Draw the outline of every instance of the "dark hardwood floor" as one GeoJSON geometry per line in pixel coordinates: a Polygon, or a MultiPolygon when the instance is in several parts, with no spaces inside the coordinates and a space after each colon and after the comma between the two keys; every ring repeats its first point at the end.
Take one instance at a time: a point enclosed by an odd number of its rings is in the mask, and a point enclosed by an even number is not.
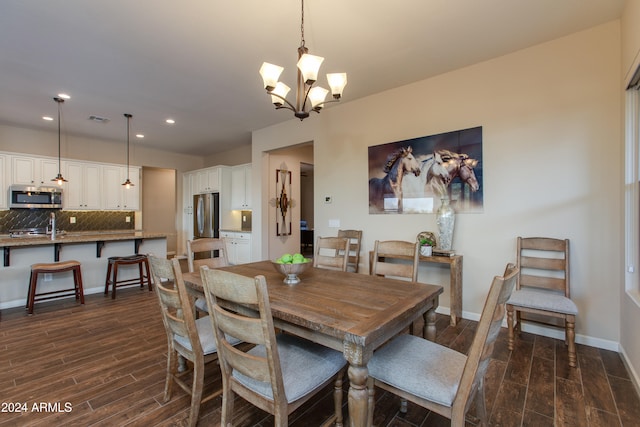
{"type": "MultiPolygon", "coordinates": [[[[88,295],[84,307],[69,299],[36,304],[35,315],[27,316],[23,308],[3,310],[0,319],[0,426],[91,426],[159,426],[184,425],[188,414],[189,397],[177,387],[170,402],[163,404],[166,340],[155,294],[135,288],[119,290],[116,300],[99,295],[88,295]]],[[[569,368],[563,342],[524,333],[513,352],[506,350],[506,329],[502,329],[486,379],[487,406],[493,426],[640,426],[640,400],[618,353],[578,345],[578,368],[569,368]]],[[[376,394],[375,425],[388,427],[409,426],[449,426],[448,420],[410,404],[407,415],[399,414],[399,398],[382,392],[376,394]]],[[[465,319],[455,328],[448,326],[448,317],[438,316],[437,341],[464,353],[470,344],[476,323],[465,319]]],[[[328,388],[313,404],[301,408],[290,417],[291,426],[319,426],[332,412],[332,389],[328,388]]],[[[273,418],[247,404],[237,401],[234,426],[271,426],[273,418]]],[[[221,397],[202,405],[199,426],[219,425],[221,397]]],[[[220,388],[219,370],[213,363],[208,369],[207,388],[220,388]]],[[[345,417],[347,412],[345,393],[345,417]]]]}

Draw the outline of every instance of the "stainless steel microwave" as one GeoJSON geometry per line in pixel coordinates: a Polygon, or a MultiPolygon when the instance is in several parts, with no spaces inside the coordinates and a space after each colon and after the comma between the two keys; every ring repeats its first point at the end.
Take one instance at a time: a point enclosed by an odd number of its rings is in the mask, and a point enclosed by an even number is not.
{"type": "Polygon", "coordinates": [[[10,208],[20,208],[35,209],[39,208],[46,209],[62,209],[62,190],[60,187],[48,186],[41,186],[39,187],[27,185],[10,185],[8,195],[10,208]]]}

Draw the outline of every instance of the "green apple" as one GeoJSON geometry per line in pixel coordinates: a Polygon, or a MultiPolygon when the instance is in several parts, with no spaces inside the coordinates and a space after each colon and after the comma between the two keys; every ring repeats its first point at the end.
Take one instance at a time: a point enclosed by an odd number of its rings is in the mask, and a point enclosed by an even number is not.
{"type": "Polygon", "coordinates": [[[303,255],[299,253],[295,253],[292,258],[292,262],[295,264],[303,263],[306,262],[306,261],[303,255]]]}
{"type": "Polygon", "coordinates": [[[280,259],[281,259],[283,263],[287,263],[288,264],[293,262],[293,257],[291,254],[285,253],[287,254],[282,255],[280,259]]]}

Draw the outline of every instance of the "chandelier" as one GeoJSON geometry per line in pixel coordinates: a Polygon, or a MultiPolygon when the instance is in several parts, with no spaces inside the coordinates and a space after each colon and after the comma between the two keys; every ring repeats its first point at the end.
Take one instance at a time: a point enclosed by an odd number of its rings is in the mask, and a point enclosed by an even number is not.
{"type": "Polygon", "coordinates": [[[54,101],[57,103],[58,117],[58,173],[56,177],[51,180],[55,182],[59,185],[61,185],[65,182],[69,182],[61,175],[61,116],[60,112],[61,108],[61,104],[65,101],[60,97],[53,97],[54,101]]]}
{"type": "Polygon", "coordinates": [[[298,49],[298,57],[297,88],[295,106],[285,98],[290,89],[287,85],[278,80],[284,68],[264,61],[259,71],[263,79],[265,89],[271,97],[276,109],[288,109],[294,112],[295,116],[302,120],[308,117],[311,110],[319,113],[324,104],[331,102],[336,102],[340,100],[343,90],[347,83],[347,73],[327,73],[327,80],[332,92],[333,100],[324,101],[329,91],[319,86],[315,86],[319,69],[325,58],[308,54],[308,49],[305,45],[304,32],[304,0],[301,0],[301,43],[298,49]]]}

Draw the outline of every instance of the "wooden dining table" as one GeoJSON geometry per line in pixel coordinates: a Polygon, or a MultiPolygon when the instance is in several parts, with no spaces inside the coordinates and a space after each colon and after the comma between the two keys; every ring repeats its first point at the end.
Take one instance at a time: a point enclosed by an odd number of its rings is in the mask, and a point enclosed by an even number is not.
{"type": "MultiPolygon", "coordinates": [[[[349,364],[348,373],[350,384],[348,395],[349,418],[351,426],[367,426],[368,392],[366,386],[368,374],[367,363],[375,350],[421,317],[424,321],[423,336],[431,340],[435,340],[435,310],[438,305],[438,299],[443,290],[441,286],[411,282],[347,272],[310,268],[299,276],[301,280],[296,286],[283,283],[284,276],[274,268],[270,260],[220,268],[227,271],[250,277],[263,275],[266,279],[274,323],[277,328],[342,352],[349,364]]],[[[203,295],[202,279],[198,273],[184,273],[185,283],[192,293],[203,295]]]]}

